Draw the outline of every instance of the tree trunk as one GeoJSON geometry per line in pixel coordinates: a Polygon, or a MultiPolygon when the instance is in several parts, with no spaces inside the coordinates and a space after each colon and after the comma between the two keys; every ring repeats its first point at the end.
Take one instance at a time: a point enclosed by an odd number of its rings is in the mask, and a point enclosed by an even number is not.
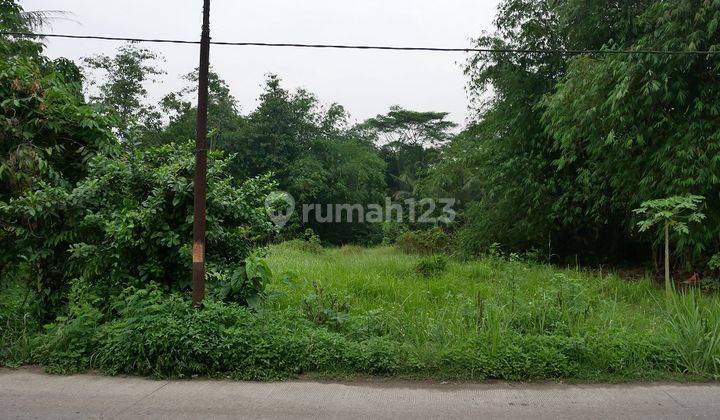
{"type": "Polygon", "coordinates": [[[669,257],[670,259],[669,244],[669,224],[666,220],[664,229],[665,237],[665,257],[664,261],[665,271],[665,288],[666,294],[669,298],[672,294],[671,282],[670,275],[670,264],[669,257]]]}

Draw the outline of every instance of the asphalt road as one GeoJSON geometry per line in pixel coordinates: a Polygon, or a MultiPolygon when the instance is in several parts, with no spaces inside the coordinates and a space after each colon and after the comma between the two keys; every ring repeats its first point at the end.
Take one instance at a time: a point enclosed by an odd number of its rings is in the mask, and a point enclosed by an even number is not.
{"type": "Polygon", "coordinates": [[[182,418],[376,418],[408,419],[433,418],[533,418],[571,419],[582,418],[720,418],[720,384],[565,385],[559,384],[511,384],[502,382],[482,384],[431,384],[407,382],[365,381],[350,383],[335,383],[304,381],[265,383],[199,380],[183,381],[158,381],[136,378],[107,377],[90,375],[64,376],[50,376],[31,369],[0,370],[0,418],[182,418]]]}

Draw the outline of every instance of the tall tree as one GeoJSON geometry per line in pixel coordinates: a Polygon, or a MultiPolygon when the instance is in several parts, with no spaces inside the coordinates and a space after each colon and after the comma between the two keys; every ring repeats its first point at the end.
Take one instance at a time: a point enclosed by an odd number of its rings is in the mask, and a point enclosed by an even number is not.
{"type": "Polygon", "coordinates": [[[456,127],[455,123],[447,120],[448,113],[442,112],[422,112],[403,109],[399,106],[392,106],[387,114],[377,116],[366,121],[365,125],[377,132],[380,137],[381,143],[398,143],[417,146],[436,146],[445,142],[450,139],[450,130],[456,127]]]}
{"type": "Polygon", "coordinates": [[[451,130],[455,128],[456,124],[446,119],[449,114],[442,112],[421,112],[404,109],[398,106],[393,106],[387,114],[379,115],[364,122],[355,130],[374,139],[380,148],[380,152],[387,165],[386,179],[392,195],[399,200],[412,193],[415,183],[433,163],[437,162],[439,155],[437,147],[448,141],[451,137],[451,130]]]}
{"type": "MultiPolygon", "coordinates": [[[[146,83],[154,81],[155,76],[165,73],[153,63],[160,59],[159,55],[147,49],[138,48],[135,44],[130,43],[120,47],[114,56],[100,55],[88,57],[83,60],[87,69],[100,72],[104,75],[103,82],[97,83],[98,87],[97,92],[91,93],[90,100],[104,106],[111,111],[116,120],[117,133],[123,141],[137,143],[143,131],[158,124],[160,116],[154,107],[146,101],[147,95],[146,83]]],[[[90,84],[96,84],[93,78],[90,84]]]]}
{"type": "MultiPolygon", "coordinates": [[[[601,254],[624,252],[623,247],[629,243],[626,233],[611,230],[600,240],[601,224],[590,223],[586,216],[587,208],[572,200],[566,200],[576,181],[575,168],[557,165],[560,153],[556,146],[554,136],[546,131],[541,104],[545,96],[551,94],[567,72],[567,60],[563,55],[537,53],[511,54],[497,53],[476,53],[468,62],[466,72],[470,78],[469,87],[474,106],[478,110],[476,135],[478,171],[482,184],[483,195],[471,206],[465,233],[468,247],[480,247],[499,242],[509,248],[551,248],[548,254],[568,255],[581,246],[587,255],[596,251],[601,254]]],[[[589,0],[573,0],[565,2],[550,0],[505,0],[500,4],[495,22],[496,30],[477,39],[477,47],[501,49],[575,49],[598,48],[610,43],[626,42],[635,36],[635,21],[637,14],[649,2],[596,2],[589,0]]]]}
{"type": "MultiPolygon", "coordinates": [[[[84,102],[78,83],[68,77],[69,70],[78,70],[67,61],[53,62],[40,54],[41,48],[13,40],[0,39],[0,50],[14,51],[12,55],[0,60],[0,160],[0,240],[4,244],[0,249],[0,271],[8,270],[17,278],[27,281],[28,289],[36,291],[43,304],[42,310],[47,311],[64,297],[60,292],[67,283],[65,266],[68,258],[67,249],[73,238],[71,227],[77,220],[69,210],[68,192],[88,173],[88,160],[98,153],[113,153],[117,144],[111,133],[108,121],[84,102]]],[[[19,21],[6,13],[19,13],[20,8],[0,9],[4,21],[19,21]]]]}
{"type": "MultiPolygon", "coordinates": [[[[567,223],[588,223],[627,238],[634,222],[629,214],[644,201],[659,197],[693,194],[708,197],[708,217],[703,226],[682,237],[679,249],[685,250],[684,260],[705,259],[720,247],[720,121],[720,91],[718,87],[719,55],[686,54],[682,55],[628,55],[573,58],[570,62],[568,73],[543,103],[545,112],[543,120],[559,154],[554,166],[573,174],[563,185],[560,201],[584,209],[582,219],[566,212],[567,223]]],[[[711,2],[683,0],[670,3],[658,2],[649,6],[637,17],[635,26],[640,36],[619,46],[630,50],[720,50],[720,9],[711,2]]]]}
{"type": "Polygon", "coordinates": [[[251,175],[271,171],[279,177],[282,188],[288,186],[288,175],[292,162],[310,151],[312,140],[320,135],[321,117],[318,107],[318,102],[315,96],[302,89],[292,93],[282,87],[280,78],[271,74],[267,79],[264,92],[260,95],[258,108],[248,116],[248,127],[245,133],[245,150],[241,153],[251,175]]]}

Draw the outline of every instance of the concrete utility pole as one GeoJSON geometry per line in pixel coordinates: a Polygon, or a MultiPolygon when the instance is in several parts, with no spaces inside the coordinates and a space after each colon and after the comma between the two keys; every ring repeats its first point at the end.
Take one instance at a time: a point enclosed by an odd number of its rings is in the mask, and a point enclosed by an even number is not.
{"type": "Polygon", "coordinates": [[[194,211],[193,234],[193,255],[192,302],[195,307],[201,307],[205,292],[205,244],[206,222],[206,183],[207,161],[207,130],[208,84],[210,41],[210,0],[204,0],[202,33],[201,37],[200,58],[198,84],[198,96],[196,138],[196,162],[194,180],[194,211]]]}

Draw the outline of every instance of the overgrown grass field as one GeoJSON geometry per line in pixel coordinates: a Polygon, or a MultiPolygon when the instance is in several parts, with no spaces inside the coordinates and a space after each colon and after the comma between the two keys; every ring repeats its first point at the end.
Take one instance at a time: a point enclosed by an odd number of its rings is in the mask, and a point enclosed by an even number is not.
{"type": "Polygon", "coordinates": [[[449,347],[470,341],[480,332],[539,334],[555,333],[572,334],[621,329],[628,331],[661,333],[664,313],[662,297],[648,281],[626,282],[615,276],[560,269],[536,264],[489,259],[467,262],[449,261],[445,270],[428,274],[418,273],[417,266],[424,258],[403,254],[390,247],[371,248],[347,247],[325,250],[320,253],[308,253],[296,248],[281,245],[273,248],[268,260],[276,279],[268,288],[268,305],[275,309],[306,307],[308,299],[323,293],[325,306],[338,302],[346,306],[347,316],[328,323],[334,328],[354,333],[351,326],[343,326],[350,319],[374,317],[374,322],[367,326],[416,347],[419,353],[431,356],[449,347]]]}
{"type": "Polygon", "coordinates": [[[720,298],[693,292],[678,294],[670,300],[648,280],[626,281],[612,274],[554,267],[510,258],[494,257],[462,262],[441,256],[409,256],[392,247],[363,248],[351,246],[325,249],[314,243],[297,240],[271,247],[266,258],[273,274],[260,299],[249,302],[249,307],[207,299],[201,311],[192,307],[187,296],[163,290],[160,285],[129,289],[108,301],[97,297],[92,286],[82,282],[73,283],[67,313],[42,329],[23,315],[23,290],[6,289],[1,299],[2,347],[0,362],[9,366],[37,362],[52,372],[65,373],[95,369],[108,374],[132,374],[159,377],[188,377],[196,375],[267,380],[307,374],[336,378],[360,375],[469,380],[500,379],[512,380],[553,379],[599,381],[667,379],[714,380],[720,372],[720,298]]]}
{"type": "Polygon", "coordinates": [[[661,291],[647,279],[630,281],[621,279],[615,274],[573,269],[562,270],[552,266],[497,257],[465,262],[449,260],[435,270],[422,269],[438,259],[404,254],[392,247],[363,248],[353,246],[309,252],[290,243],[273,247],[268,255],[276,279],[268,288],[267,306],[276,310],[301,309],[308,318],[348,337],[361,340],[376,336],[386,337],[401,345],[409,358],[417,362],[419,375],[467,378],[499,377],[512,378],[545,377],[573,377],[589,379],[672,377],[682,374],[701,377],[713,376],[717,371],[719,351],[717,344],[720,302],[714,297],[685,295],[668,302],[661,291]]]}

